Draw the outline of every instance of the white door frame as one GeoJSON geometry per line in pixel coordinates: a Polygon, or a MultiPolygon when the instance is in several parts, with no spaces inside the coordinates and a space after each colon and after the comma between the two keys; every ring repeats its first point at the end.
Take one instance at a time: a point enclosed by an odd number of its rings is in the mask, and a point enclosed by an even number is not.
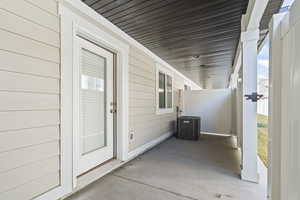
{"type": "MultiPolygon", "coordinates": [[[[128,68],[129,46],[123,42],[103,31],[96,25],[89,22],[86,18],[64,5],[59,4],[59,12],[61,16],[61,31],[62,35],[61,42],[62,54],[68,52],[68,56],[62,57],[62,70],[61,68],[62,77],[62,99],[69,99],[69,104],[74,101],[70,99],[69,95],[74,95],[69,91],[73,76],[73,72],[72,67],[74,63],[74,40],[79,36],[88,40],[112,52],[116,55],[116,73],[117,79],[116,83],[117,95],[116,102],[117,100],[117,124],[116,131],[117,147],[116,158],[119,160],[124,161],[128,160],[128,68]],[[64,88],[64,86],[68,86],[68,88],[64,88]],[[64,90],[67,93],[63,93],[64,90]]],[[[72,181],[73,189],[77,183],[76,166],[75,166],[76,155],[74,153],[74,147],[72,142],[71,145],[73,146],[72,151],[64,152],[73,159],[70,165],[68,162],[69,169],[73,169],[72,176],[68,179],[72,181]]],[[[73,111],[67,104],[65,109],[62,103],[62,115],[74,118],[73,111]]],[[[68,127],[70,132],[74,127],[73,120],[67,119],[61,123],[68,127]]]]}

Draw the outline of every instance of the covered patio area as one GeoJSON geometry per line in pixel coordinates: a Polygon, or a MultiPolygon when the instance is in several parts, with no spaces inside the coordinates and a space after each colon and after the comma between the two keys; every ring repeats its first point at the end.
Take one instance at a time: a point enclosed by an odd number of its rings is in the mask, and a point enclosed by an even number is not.
{"type": "Polygon", "coordinates": [[[172,200],[176,199],[197,200],[229,199],[234,200],[300,200],[300,169],[299,105],[300,97],[300,58],[297,53],[300,49],[300,0],[288,3],[284,0],[205,0],[201,1],[185,0],[48,0],[1,0],[0,13],[3,19],[0,23],[1,46],[0,53],[0,200],[172,200]],[[257,89],[259,75],[258,64],[258,54],[264,44],[268,44],[270,57],[264,59],[264,70],[269,77],[264,84],[268,90],[268,135],[264,142],[268,145],[269,165],[267,182],[267,171],[257,157],[257,102],[264,97],[257,89]],[[180,136],[202,134],[199,142],[173,138],[175,132],[180,136]]]}
{"type": "Polygon", "coordinates": [[[239,161],[239,152],[235,147],[234,137],[214,135],[203,135],[198,142],[192,141],[179,140],[172,137],[124,166],[90,185],[71,196],[66,200],[128,200],[140,199],[149,200],[155,200],[159,199],[170,200],[182,200],[186,199],[195,200],[231,199],[242,200],[261,200],[266,199],[266,186],[262,183],[258,184],[242,181],[239,176],[240,172],[239,161]]]}

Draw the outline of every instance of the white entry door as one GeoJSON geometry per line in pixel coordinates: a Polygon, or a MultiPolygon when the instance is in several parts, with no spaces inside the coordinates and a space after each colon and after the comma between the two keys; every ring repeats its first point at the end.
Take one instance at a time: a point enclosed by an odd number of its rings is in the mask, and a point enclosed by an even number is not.
{"type": "Polygon", "coordinates": [[[112,158],[113,158],[113,112],[112,108],[113,102],[113,54],[106,50],[84,39],[78,37],[75,42],[76,48],[75,56],[74,79],[74,141],[75,167],[75,175],[77,176],[112,158]]]}

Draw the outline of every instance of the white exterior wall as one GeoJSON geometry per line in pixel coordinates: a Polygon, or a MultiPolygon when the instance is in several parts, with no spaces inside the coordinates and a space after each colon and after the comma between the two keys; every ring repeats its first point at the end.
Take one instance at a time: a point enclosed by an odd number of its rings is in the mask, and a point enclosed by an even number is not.
{"type": "MultiPolygon", "coordinates": [[[[31,199],[47,192],[60,185],[60,136],[64,134],[60,129],[60,21],[58,13],[58,6],[56,0],[1,0],[0,5],[0,34],[1,38],[0,61],[0,159],[0,199],[15,200],[24,200],[31,199]]],[[[156,60],[106,28],[96,24],[100,29],[130,45],[129,62],[129,130],[135,131],[135,139],[129,143],[129,150],[132,151],[145,144],[152,141],[173,130],[176,113],[157,115],[156,111],[155,90],[156,68],[155,64],[156,60]]],[[[184,78],[174,73],[173,83],[174,87],[174,111],[179,88],[184,89],[184,78]]]]}
{"type": "Polygon", "coordinates": [[[21,200],[31,199],[36,196],[43,193],[60,184],[59,173],[59,169],[60,163],[59,159],[60,121],[60,52],[59,18],[57,12],[57,2],[53,0],[49,0],[45,1],[41,0],[2,0],[0,3],[0,36],[1,40],[0,55],[0,147],[0,199],[12,200],[23,199],[21,200]]]}
{"type": "MultiPolygon", "coordinates": [[[[149,142],[169,132],[173,132],[175,127],[176,114],[175,103],[174,101],[174,112],[166,114],[157,115],[156,112],[156,75],[156,67],[155,60],[148,56],[140,50],[134,47],[131,47],[129,57],[129,130],[134,133],[134,141],[129,143],[130,152],[140,146],[149,142]]],[[[182,78],[178,77],[174,78],[173,82],[175,91],[173,95],[178,95],[176,90],[184,88],[184,83],[182,78]]],[[[174,100],[178,98],[175,96],[174,100]]]]}

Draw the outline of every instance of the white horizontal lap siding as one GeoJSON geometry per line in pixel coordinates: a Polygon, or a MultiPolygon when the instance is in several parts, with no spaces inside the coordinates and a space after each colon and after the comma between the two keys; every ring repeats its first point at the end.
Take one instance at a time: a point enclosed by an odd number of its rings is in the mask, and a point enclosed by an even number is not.
{"type": "Polygon", "coordinates": [[[152,108],[155,104],[155,100],[153,98],[145,99],[132,98],[129,102],[129,107],[142,107],[146,105],[147,106],[152,106],[152,108]]]}
{"type": "Polygon", "coordinates": [[[142,75],[131,73],[129,76],[130,83],[135,84],[133,83],[138,84],[142,84],[140,85],[151,87],[149,88],[153,89],[153,85],[155,84],[155,80],[142,75]]]}
{"type": "MultiPolygon", "coordinates": [[[[0,3],[0,8],[6,10],[27,20],[35,23],[54,31],[59,32],[59,23],[58,16],[51,13],[52,12],[58,13],[57,8],[57,4],[58,3],[54,2],[56,5],[55,10],[46,10],[45,3],[45,2],[40,0],[39,4],[37,0],[1,0],[0,3]]],[[[48,1],[52,1],[54,0],[50,0],[48,1]]]]}
{"type": "Polygon", "coordinates": [[[38,196],[52,189],[60,184],[60,89],[60,50],[59,19],[57,11],[57,2],[54,0],[20,0],[16,1],[8,0],[0,0],[0,36],[1,40],[0,51],[0,144],[0,199],[19,200],[28,200],[38,196]]]}
{"type": "Polygon", "coordinates": [[[14,91],[27,92],[46,93],[55,94],[59,94],[59,79],[47,78],[33,75],[29,75],[20,73],[3,71],[0,71],[0,91],[14,91]]]}
{"type": "MultiPolygon", "coordinates": [[[[0,138],[1,136],[0,145],[0,153],[4,153],[11,152],[18,150],[22,150],[26,151],[31,148],[36,148],[34,147],[41,146],[43,149],[45,143],[56,143],[59,139],[59,128],[56,124],[51,126],[42,127],[23,129],[14,131],[10,131],[2,132],[0,138]],[[25,150],[24,147],[29,147],[25,150]]],[[[4,168],[4,164],[0,166],[0,171],[4,171],[2,169],[3,166],[4,168]]],[[[5,163],[9,165],[9,162],[5,163]]],[[[0,155],[3,156],[3,154],[0,155]]]]}
{"type": "Polygon", "coordinates": [[[175,119],[173,115],[172,116],[168,116],[160,117],[153,116],[153,118],[148,120],[146,119],[136,120],[138,119],[132,119],[131,124],[133,126],[137,129],[138,128],[142,128],[151,129],[153,127],[163,127],[161,128],[169,127],[169,122],[175,119]],[[142,123],[146,121],[148,123],[142,123]]]}
{"type": "Polygon", "coordinates": [[[26,55],[22,55],[22,52],[18,53],[11,52],[4,50],[0,50],[0,58],[1,62],[0,64],[1,70],[26,74],[30,74],[40,76],[54,78],[59,78],[60,76],[60,70],[59,63],[57,63],[51,62],[36,58],[33,58],[26,55]]]}
{"type": "Polygon", "coordinates": [[[141,83],[135,82],[132,83],[130,80],[129,85],[129,86],[132,90],[133,91],[145,93],[152,94],[154,95],[155,93],[155,89],[153,89],[153,86],[147,85],[143,81],[139,82],[141,83]]]}
{"type": "Polygon", "coordinates": [[[0,11],[0,16],[2,20],[0,22],[0,28],[26,37],[48,44],[52,46],[59,47],[59,33],[58,33],[54,31],[49,31],[49,29],[46,29],[37,24],[28,21],[20,16],[14,14],[6,10],[2,9],[0,11]],[[10,22],[14,21],[15,23],[13,24],[10,22]]]}
{"type": "MultiPolygon", "coordinates": [[[[134,131],[135,135],[135,138],[133,142],[130,142],[130,150],[133,150],[159,137],[168,132],[173,131],[172,126],[174,122],[176,116],[175,112],[161,115],[156,115],[156,67],[155,60],[154,60],[145,54],[141,51],[135,48],[130,48],[129,67],[129,130],[134,131]]],[[[181,83],[179,83],[175,86],[179,87],[183,87],[181,83]]],[[[174,82],[174,87],[175,85],[175,79],[174,82]]]]}
{"type": "Polygon", "coordinates": [[[60,58],[58,48],[33,40],[29,38],[25,37],[3,30],[0,29],[1,46],[0,48],[7,51],[19,53],[28,56],[58,63],[60,58]]]}
{"type": "Polygon", "coordinates": [[[21,200],[26,199],[32,199],[32,197],[36,197],[45,192],[57,186],[57,181],[59,177],[60,176],[58,172],[54,172],[45,175],[29,182],[18,187],[16,189],[7,191],[0,194],[0,199],[21,200]]]}
{"type": "Polygon", "coordinates": [[[2,193],[10,190],[34,180],[43,176],[50,173],[57,172],[59,171],[59,158],[58,156],[54,156],[50,158],[49,158],[22,166],[18,168],[12,169],[4,173],[0,173],[0,179],[2,180],[6,180],[5,183],[0,185],[0,192],[2,193]]]}
{"type": "Polygon", "coordinates": [[[11,111],[32,110],[58,110],[60,106],[59,99],[60,98],[59,94],[45,94],[41,93],[23,92],[1,91],[0,92],[0,100],[1,98],[0,110],[5,111],[11,111]]]}
{"type": "Polygon", "coordinates": [[[57,5],[58,0],[46,0],[48,1],[42,0],[24,0],[38,7],[51,14],[55,16],[58,16],[58,3],[57,5]]]}

